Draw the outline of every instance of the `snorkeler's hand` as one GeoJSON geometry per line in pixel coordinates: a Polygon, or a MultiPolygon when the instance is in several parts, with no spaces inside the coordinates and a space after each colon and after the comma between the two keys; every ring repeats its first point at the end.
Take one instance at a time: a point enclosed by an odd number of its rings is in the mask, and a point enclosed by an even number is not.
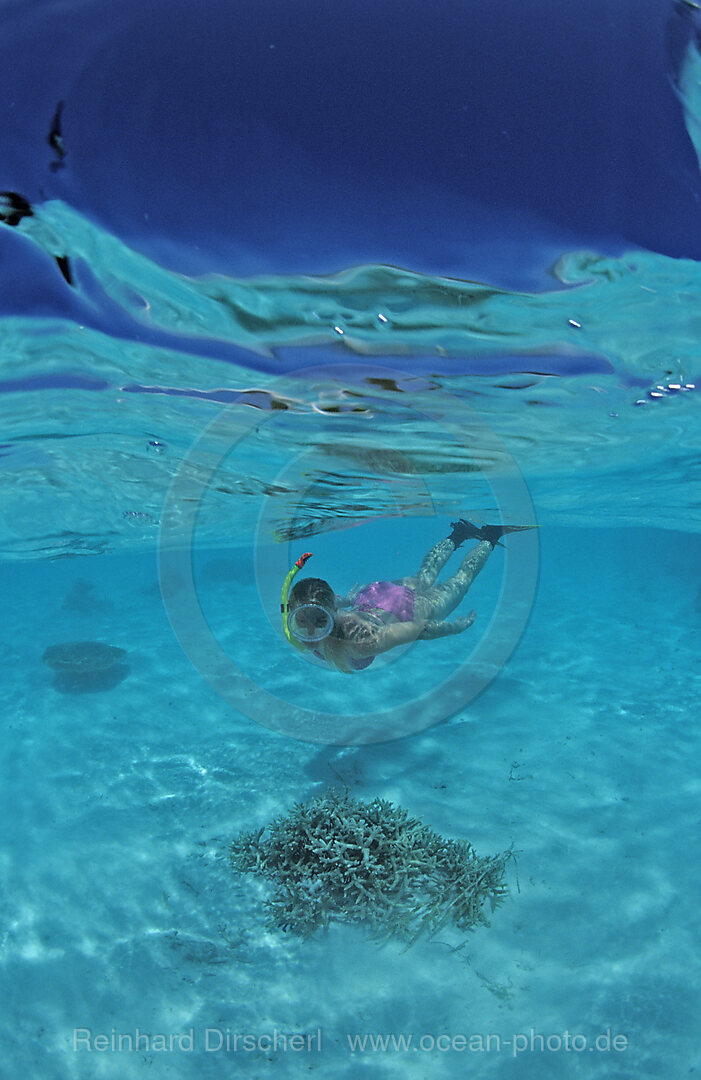
{"type": "Polygon", "coordinates": [[[355,597],[362,587],[360,583],[356,583],[347,593],[342,596],[336,595],[335,599],[337,607],[346,607],[351,605],[355,597]]]}
{"type": "Polygon", "coordinates": [[[471,611],[468,615],[452,621],[436,621],[430,620],[425,623],[422,632],[417,636],[422,640],[434,640],[438,638],[457,634],[462,632],[472,625],[476,617],[476,611],[471,611]]]}

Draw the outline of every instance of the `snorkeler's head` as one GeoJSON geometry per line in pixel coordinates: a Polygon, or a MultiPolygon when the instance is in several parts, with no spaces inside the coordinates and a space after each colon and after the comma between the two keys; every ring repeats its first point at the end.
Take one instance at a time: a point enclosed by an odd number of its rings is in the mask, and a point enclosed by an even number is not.
{"type": "Polygon", "coordinates": [[[319,642],[329,636],[334,627],[336,607],[334,592],[325,580],[317,578],[305,578],[297,583],[292,589],[289,596],[288,628],[293,637],[306,644],[319,642]]]}

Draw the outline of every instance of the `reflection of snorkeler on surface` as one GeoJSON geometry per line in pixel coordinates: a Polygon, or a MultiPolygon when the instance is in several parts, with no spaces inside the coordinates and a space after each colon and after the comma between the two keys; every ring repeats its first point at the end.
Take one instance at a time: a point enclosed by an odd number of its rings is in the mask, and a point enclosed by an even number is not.
{"type": "Polygon", "coordinates": [[[320,578],[304,578],[290,590],[291,581],[310,556],[307,552],[293,566],[284,582],[281,606],[284,631],[288,641],[298,649],[311,653],[341,672],[352,673],[366,669],[378,654],[416,640],[430,640],[463,632],[475,619],[475,611],[450,622],[444,620],[459,604],[502,536],[531,526],[476,526],[463,519],[453,523],[451,535],[433,546],[424,558],[416,574],[391,581],[375,581],[361,588],[357,586],[345,597],[336,596],[328,583],[320,578]],[[456,549],[467,539],[477,539],[479,543],[466,554],[458,571],[444,582],[437,583],[438,574],[456,549]]]}

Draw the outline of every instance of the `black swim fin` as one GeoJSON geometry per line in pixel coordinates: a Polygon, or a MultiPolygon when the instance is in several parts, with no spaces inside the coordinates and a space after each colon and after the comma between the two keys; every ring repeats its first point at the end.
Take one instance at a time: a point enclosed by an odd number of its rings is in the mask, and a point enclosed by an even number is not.
{"type": "Polygon", "coordinates": [[[503,535],[513,532],[521,531],[538,527],[536,526],[485,525],[480,527],[464,519],[459,519],[459,521],[451,523],[452,532],[449,538],[453,543],[456,549],[467,539],[472,539],[489,542],[492,546],[504,546],[499,543],[503,535]]]}

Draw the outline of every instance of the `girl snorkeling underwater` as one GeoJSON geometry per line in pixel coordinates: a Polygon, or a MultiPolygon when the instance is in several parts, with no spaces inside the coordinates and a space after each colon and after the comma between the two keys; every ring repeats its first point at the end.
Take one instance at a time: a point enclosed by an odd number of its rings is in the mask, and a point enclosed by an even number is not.
{"type": "Polygon", "coordinates": [[[298,649],[312,654],[340,672],[353,673],[366,669],[378,654],[415,640],[430,640],[461,633],[472,624],[476,616],[474,611],[453,621],[446,621],[446,617],[457,607],[503,535],[535,526],[477,526],[464,519],[451,523],[452,534],[433,546],[424,558],[416,574],[391,581],[377,581],[353,590],[345,597],[338,597],[327,582],[319,578],[305,578],[290,588],[293,579],[312,555],[305,553],[294,564],[284,583],[281,601],[283,627],[287,640],[298,649]],[[465,556],[457,572],[441,584],[436,578],[452,554],[469,538],[479,541],[465,556]]]}

